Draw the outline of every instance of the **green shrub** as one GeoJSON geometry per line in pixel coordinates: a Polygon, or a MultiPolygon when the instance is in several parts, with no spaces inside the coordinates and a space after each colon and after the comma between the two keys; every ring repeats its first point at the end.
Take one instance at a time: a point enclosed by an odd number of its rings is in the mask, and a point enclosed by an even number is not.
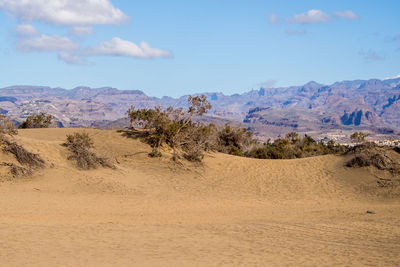
{"type": "Polygon", "coordinates": [[[296,133],[289,133],[283,138],[278,139],[271,143],[267,143],[261,146],[261,145],[256,146],[245,156],[263,159],[290,159],[308,157],[320,155],[331,154],[338,154],[346,152],[347,148],[343,146],[337,145],[332,139],[326,144],[321,142],[317,142],[311,137],[306,135],[302,138],[296,133]]]}
{"type": "Polygon", "coordinates": [[[53,120],[54,117],[52,115],[48,115],[44,113],[38,113],[40,114],[32,115],[28,116],[24,122],[19,126],[20,129],[31,128],[47,128],[52,124],[53,120]]]}
{"type": "Polygon", "coordinates": [[[253,137],[252,132],[244,128],[234,127],[227,124],[218,132],[216,143],[218,151],[224,153],[230,154],[238,156],[244,156],[249,150],[252,145],[256,144],[256,141],[253,137]]]}
{"type": "Polygon", "coordinates": [[[365,142],[366,137],[369,135],[362,132],[354,132],[350,137],[351,140],[358,143],[362,143],[365,142]]]}

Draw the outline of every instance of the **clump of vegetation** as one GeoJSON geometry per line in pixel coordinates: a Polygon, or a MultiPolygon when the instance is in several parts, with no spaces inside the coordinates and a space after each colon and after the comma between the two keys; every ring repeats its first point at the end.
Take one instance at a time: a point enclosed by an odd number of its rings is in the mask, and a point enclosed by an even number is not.
{"type": "Polygon", "coordinates": [[[2,114],[0,116],[0,145],[4,152],[12,154],[21,165],[21,167],[13,163],[9,163],[5,162],[0,165],[10,167],[10,171],[13,176],[23,176],[32,174],[34,169],[41,168],[45,167],[45,161],[37,154],[28,151],[22,146],[11,140],[12,136],[17,134],[17,130],[14,128],[14,124],[10,118],[2,114]]]}
{"type": "Polygon", "coordinates": [[[43,167],[44,167],[45,162],[40,156],[40,155],[27,151],[24,147],[18,144],[7,139],[3,139],[3,151],[6,152],[13,154],[19,163],[24,166],[28,166],[32,168],[43,167]]]}
{"type": "Polygon", "coordinates": [[[362,143],[365,142],[366,138],[369,135],[362,132],[354,132],[350,137],[350,139],[354,142],[358,143],[362,143]]]}
{"type": "Polygon", "coordinates": [[[17,131],[13,122],[9,117],[3,114],[0,114],[0,138],[4,137],[6,135],[13,135],[17,134],[17,131]]]}
{"type": "Polygon", "coordinates": [[[101,157],[95,154],[92,150],[94,146],[94,143],[91,137],[86,133],[79,133],[77,132],[67,136],[67,140],[64,144],[70,151],[73,154],[67,158],[70,160],[75,160],[78,168],[85,170],[94,169],[99,166],[111,168],[116,168],[107,158],[101,157]]]}
{"type": "Polygon", "coordinates": [[[201,161],[203,157],[203,153],[210,145],[210,137],[213,131],[213,125],[206,126],[199,122],[193,121],[193,116],[201,116],[206,113],[211,109],[211,105],[204,94],[200,96],[189,96],[188,101],[188,109],[168,107],[166,110],[159,107],[152,109],[136,109],[132,107],[128,110],[128,114],[132,127],[141,127],[145,134],[145,140],[152,146],[152,151],[148,156],[157,157],[162,155],[160,149],[162,146],[166,145],[173,149],[173,159],[178,160],[184,158],[190,161],[201,161]]]}
{"type": "Polygon", "coordinates": [[[355,156],[345,165],[348,167],[365,167],[372,166],[380,170],[384,170],[389,171],[394,174],[400,174],[400,156],[391,149],[387,147],[380,147],[373,143],[366,143],[356,146],[347,153],[355,156]]]}
{"type": "Polygon", "coordinates": [[[347,148],[343,146],[336,144],[332,139],[328,143],[318,142],[314,140],[314,139],[307,135],[300,137],[296,132],[292,132],[287,134],[284,138],[277,139],[273,143],[269,142],[262,145],[255,146],[246,156],[255,158],[266,159],[290,159],[307,157],[330,154],[340,154],[346,152],[347,148]]]}
{"type": "Polygon", "coordinates": [[[225,127],[219,130],[217,133],[216,147],[219,152],[225,153],[238,156],[243,156],[247,155],[251,148],[253,146],[258,142],[253,138],[253,133],[245,128],[235,127],[229,125],[225,125],[225,127]]]}
{"type": "Polygon", "coordinates": [[[19,126],[20,129],[33,128],[48,128],[52,124],[54,117],[51,115],[44,113],[38,113],[40,114],[32,115],[28,116],[24,122],[19,126]]]}
{"type": "Polygon", "coordinates": [[[211,109],[211,106],[204,95],[195,97],[189,96],[188,100],[189,108],[185,110],[181,108],[177,109],[170,107],[166,109],[159,107],[152,109],[136,109],[132,107],[128,110],[128,114],[133,130],[136,126],[142,129],[138,132],[152,148],[151,157],[161,157],[160,147],[167,146],[173,149],[173,160],[184,158],[190,161],[201,161],[205,151],[211,150],[238,156],[268,159],[286,159],[306,157],[319,155],[345,153],[346,147],[335,144],[334,140],[327,143],[317,142],[309,136],[300,137],[298,134],[293,132],[286,135],[286,137],[277,140],[273,143],[269,143],[260,144],[253,136],[252,132],[244,128],[237,127],[226,125],[220,128],[212,124],[206,125],[193,121],[193,116],[201,116],[211,109]]]}

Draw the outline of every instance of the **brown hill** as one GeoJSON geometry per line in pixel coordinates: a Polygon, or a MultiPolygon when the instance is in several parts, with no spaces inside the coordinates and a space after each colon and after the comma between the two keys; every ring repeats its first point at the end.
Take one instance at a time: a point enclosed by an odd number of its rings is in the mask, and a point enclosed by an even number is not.
{"type": "MultiPolygon", "coordinates": [[[[326,156],[295,160],[258,160],[219,154],[209,154],[202,165],[174,165],[167,156],[159,159],[146,157],[151,148],[139,141],[124,137],[114,131],[85,129],[94,139],[97,153],[115,161],[117,169],[76,170],[73,161],[67,161],[68,151],[61,145],[65,140],[65,136],[77,129],[30,129],[21,131],[16,140],[31,152],[39,153],[46,161],[46,167],[30,177],[13,178],[7,174],[7,166],[0,166],[3,180],[0,184],[0,264],[4,266],[42,265],[47,266],[121,266],[137,265],[154,266],[166,265],[170,266],[260,265],[375,265],[396,266],[400,260],[400,192],[398,186],[382,187],[377,182],[381,179],[395,179],[388,173],[371,168],[348,168],[344,166],[349,158],[337,156],[326,156]],[[367,214],[366,210],[372,210],[374,214],[367,214]]],[[[0,158],[2,162],[15,161],[10,155],[2,152],[0,158]]]]}

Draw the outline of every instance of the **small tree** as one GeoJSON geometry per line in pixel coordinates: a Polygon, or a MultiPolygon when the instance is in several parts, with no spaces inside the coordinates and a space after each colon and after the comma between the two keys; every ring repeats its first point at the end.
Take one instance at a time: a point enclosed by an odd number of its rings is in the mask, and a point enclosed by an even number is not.
{"type": "Polygon", "coordinates": [[[354,132],[350,137],[350,139],[354,142],[359,143],[363,143],[368,135],[369,134],[366,134],[362,132],[354,132]]]}
{"type": "Polygon", "coordinates": [[[28,116],[24,122],[18,127],[22,129],[29,128],[48,128],[52,123],[54,117],[53,116],[42,112],[42,113],[37,114],[28,116]]]}
{"type": "Polygon", "coordinates": [[[179,159],[181,155],[190,160],[201,160],[202,154],[204,150],[207,138],[205,138],[208,132],[207,127],[198,122],[193,122],[193,116],[201,116],[206,113],[211,109],[211,105],[204,94],[200,96],[188,96],[188,102],[189,108],[186,110],[182,108],[175,109],[171,107],[164,109],[157,107],[153,109],[136,109],[132,106],[127,112],[132,126],[138,126],[146,130],[148,135],[147,140],[153,149],[149,156],[161,156],[160,147],[164,144],[169,145],[173,150],[173,160],[179,159]]]}

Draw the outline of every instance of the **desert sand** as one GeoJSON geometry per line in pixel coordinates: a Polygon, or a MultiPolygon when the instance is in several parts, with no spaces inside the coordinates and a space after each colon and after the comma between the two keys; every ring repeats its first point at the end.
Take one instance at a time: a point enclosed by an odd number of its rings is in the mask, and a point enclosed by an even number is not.
{"type": "MultiPolygon", "coordinates": [[[[148,158],[149,147],[138,140],[124,137],[117,131],[88,129],[23,129],[15,139],[30,151],[40,154],[46,161],[46,168],[38,171],[31,177],[11,178],[4,175],[6,167],[0,167],[2,178],[0,185],[0,266],[7,266],[329,266],[334,265],[357,266],[395,266],[400,264],[400,190],[395,187],[382,188],[377,185],[377,179],[390,175],[371,168],[351,169],[344,167],[347,157],[333,155],[293,160],[261,160],[237,157],[216,153],[207,154],[203,164],[173,164],[167,155],[161,158],[148,158]],[[97,153],[115,160],[117,169],[78,170],[72,161],[67,160],[68,152],[62,145],[67,133],[86,130],[94,139],[97,153]],[[368,214],[366,210],[372,210],[376,214],[368,214]]],[[[0,152],[0,162],[15,160],[10,155],[0,152]]]]}

